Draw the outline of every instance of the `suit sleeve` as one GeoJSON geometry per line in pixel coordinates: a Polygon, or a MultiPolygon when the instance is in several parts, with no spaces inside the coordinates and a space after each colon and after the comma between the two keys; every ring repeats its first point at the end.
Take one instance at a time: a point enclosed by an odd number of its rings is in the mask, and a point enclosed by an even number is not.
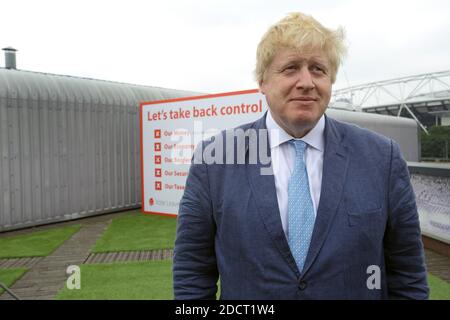
{"type": "Polygon", "coordinates": [[[389,297],[391,299],[427,299],[429,293],[423,246],[421,239],[421,233],[415,197],[410,180],[409,172],[405,161],[402,157],[397,143],[391,141],[391,162],[389,180],[389,212],[386,235],[384,240],[387,281],[389,297]]]}
{"type": "Polygon", "coordinates": [[[173,277],[174,295],[175,299],[216,299],[218,275],[215,253],[214,242],[216,228],[212,213],[211,197],[210,197],[207,166],[202,163],[196,163],[193,161],[190,168],[183,197],[180,202],[179,211],[177,221],[177,228],[174,252],[173,265],[173,277]]]}

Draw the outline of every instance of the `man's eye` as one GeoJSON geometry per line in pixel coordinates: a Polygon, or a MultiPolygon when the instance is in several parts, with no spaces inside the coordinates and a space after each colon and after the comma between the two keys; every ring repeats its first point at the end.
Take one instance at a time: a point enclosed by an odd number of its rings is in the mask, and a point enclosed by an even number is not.
{"type": "Polygon", "coordinates": [[[284,71],[289,71],[296,70],[297,67],[294,65],[290,65],[286,66],[283,70],[284,71]]]}
{"type": "Polygon", "coordinates": [[[313,65],[311,69],[314,73],[315,72],[325,73],[325,69],[318,65],[314,65],[314,67],[313,65]]]}

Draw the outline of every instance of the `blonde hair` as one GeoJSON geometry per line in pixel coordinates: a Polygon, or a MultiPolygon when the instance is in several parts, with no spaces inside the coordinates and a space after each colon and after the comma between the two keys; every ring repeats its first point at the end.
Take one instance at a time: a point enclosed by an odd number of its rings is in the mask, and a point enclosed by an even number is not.
{"type": "Polygon", "coordinates": [[[257,48],[257,54],[255,74],[256,82],[261,83],[265,78],[266,70],[270,65],[279,48],[284,47],[298,50],[304,53],[311,53],[316,50],[322,51],[328,59],[331,70],[330,74],[332,83],[335,82],[338,69],[341,62],[346,53],[346,48],[344,44],[344,32],[342,27],[332,30],[325,27],[312,17],[301,13],[290,13],[284,18],[269,28],[262,38],[257,48]]]}

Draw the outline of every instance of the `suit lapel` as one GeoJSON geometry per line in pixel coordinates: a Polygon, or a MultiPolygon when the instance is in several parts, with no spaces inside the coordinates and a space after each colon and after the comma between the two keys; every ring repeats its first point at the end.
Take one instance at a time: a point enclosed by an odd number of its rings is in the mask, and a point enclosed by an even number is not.
{"type": "MultiPolygon", "coordinates": [[[[247,176],[254,200],[261,218],[266,229],[277,248],[288,264],[294,272],[298,273],[295,261],[291,253],[289,245],[286,238],[282,227],[281,220],[275,186],[275,182],[273,174],[265,175],[261,174],[261,169],[265,167],[267,171],[267,165],[262,165],[258,156],[258,160],[256,164],[247,163],[247,176]]],[[[256,131],[263,129],[267,130],[265,124],[265,116],[256,122],[251,129],[256,129],[256,131]]],[[[247,160],[250,147],[251,148],[257,148],[257,146],[246,143],[247,160]]],[[[268,156],[270,157],[270,149],[268,139],[266,139],[267,143],[268,156]]],[[[268,134],[266,130],[264,134],[268,134]]],[[[257,140],[259,145],[259,137],[257,140]]]]}
{"type": "Polygon", "coordinates": [[[334,121],[326,116],[325,137],[325,145],[323,167],[322,182],[320,199],[314,229],[308,254],[305,263],[303,274],[305,274],[311,266],[316,258],[324,242],[329,231],[341,199],[343,189],[349,160],[347,150],[343,144],[341,134],[338,130],[334,121]]]}

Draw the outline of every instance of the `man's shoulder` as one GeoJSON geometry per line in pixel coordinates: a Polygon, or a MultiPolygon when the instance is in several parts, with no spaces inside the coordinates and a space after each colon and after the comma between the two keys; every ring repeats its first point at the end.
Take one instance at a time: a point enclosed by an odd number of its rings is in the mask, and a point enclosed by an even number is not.
{"type": "Polygon", "coordinates": [[[383,135],[379,133],[360,126],[356,124],[352,123],[345,122],[333,118],[327,117],[327,121],[330,126],[335,128],[342,136],[347,142],[356,143],[364,143],[362,144],[374,143],[378,145],[390,146],[392,142],[390,138],[383,135]]]}
{"type": "Polygon", "coordinates": [[[230,129],[224,130],[223,129],[222,134],[226,134],[228,132],[234,132],[232,133],[239,132],[245,132],[249,130],[266,129],[265,122],[265,116],[262,116],[264,117],[258,119],[255,121],[249,122],[235,127],[230,129]]]}
{"type": "Polygon", "coordinates": [[[229,155],[235,160],[240,157],[242,158],[244,153],[246,153],[250,146],[252,148],[261,145],[253,142],[260,142],[263,146],[265,141],[267,141],[267,134],[259,130],[266,130],[265,121],[265,115],[255,121],[246,123],[232,128],[223,130],[201,141],[197,146],[194,152],[194,159],[195,163],[205,162],[206,163],[223,164],[228,161],[232,161],[226,156],[229,155]],[[210,162],[204,159],[209,156],[210,162]]]}
{"type": "Polygon", "coordinates": [[[223,139],[228,139],[233,136],[234,140],[242,135],[249,135],[248,131],[266,129],[265,124],[265,116],[254,121],[250,122],[234,127],[227,129],[222,130],[216,134],[204,140],[203,143],[207,145],[210,143],[218,140],[218,138],[223,139]]]}

